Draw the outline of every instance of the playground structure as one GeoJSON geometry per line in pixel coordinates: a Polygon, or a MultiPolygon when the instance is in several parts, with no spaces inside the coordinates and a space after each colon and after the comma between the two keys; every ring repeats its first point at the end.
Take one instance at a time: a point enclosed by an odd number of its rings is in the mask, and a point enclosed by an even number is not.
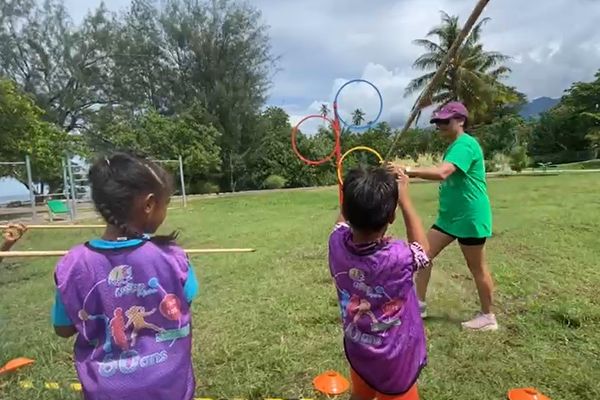
{"type": "MultiPolygon", "coordinates": [[[[81,204],[88,203],[91,199],[87,176],[89,171],[88,164],[80,157],[70,154],[65,154],[61,159],[62,191],[51,193],[36,193],[36,188],[32,174],[31,165],[32,159],[26,155],[24,161],[12,161],[0,162],[0,166],[11,170],[8,175],[16,175],[13,169],[25,166],[29,196],[27,203],[30,207],[31,213],[31,219],[35,224],[39,219],[39,210],[35,201],[42,199],[46,207],[50,222],[54,222],[55,218],[65,217],[72,222],[77,219],[81,204]]],[[[185,180],[183,159],[180,154],[177,159],[163,160],[152,160],[158,164],[175,165],[173,171],[176,175],[183,207],[187,207],[187,195],[185,187],[185,180]]]]}
{"type": "Polygon", "coordinates": [[[187,207],[187,196],[185,186],[185,180],[183,164],[183,160],[180,154],[177,159],[165,160],[151,160],[154,162],[160,164],[164,164],[168,165],[173,164],[178,164],[178,168],[179,182],[181,187],[180,192],[181,190],[182,205],[184,208],[187,207]]]}
{"type": "Polygon", "coordinates": [[[32,219],[34,222],[37,218],[34,189],[32,176],[31,163],[30,157],[26,154],[24,161],[16,161],[0,162],[0,167],[3,166],[10,168],[14,168],[20,166],[25,166],[27,179],[27,186],[29,193],[29,201],[31,209],[32,219]]]}

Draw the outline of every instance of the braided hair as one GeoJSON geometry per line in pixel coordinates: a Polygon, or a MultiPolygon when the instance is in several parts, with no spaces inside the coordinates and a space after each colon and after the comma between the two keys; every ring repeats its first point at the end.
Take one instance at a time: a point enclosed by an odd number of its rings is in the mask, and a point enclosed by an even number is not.
{"type": "MultiPolygon", "coordinates": [[[[144,232],[137,232],[127,224],[137,197],[153,193],[159,197],[163,196],[168,197],[173,193],[174,185],[172,176],[162,168],[153,162],[142,157],[124,153],[115,153],[108,157],[101,157],[94,163],[89,172],[89,179],[91,186],[91,194],[96,209],[107,223],[119,229],[123,235],[129,238],[139,238],[143,237],[144,232]]],[[[174,242],[177,237],[177,232],[173,232],[168,235],[156,235],[152,237],[151,241],[163,244],[174,242]]]]}

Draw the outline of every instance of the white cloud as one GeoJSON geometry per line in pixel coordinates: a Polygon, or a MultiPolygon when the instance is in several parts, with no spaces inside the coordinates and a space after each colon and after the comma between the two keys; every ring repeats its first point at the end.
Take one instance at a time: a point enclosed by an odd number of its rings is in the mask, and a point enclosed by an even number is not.
{"type": "MultiPolygon", "coordinates": [[[[439,11],[444,10],[452,15],[459,15],[463,23],[474,5],[474,0],[411,0],[389,1],[339,0],[248,0],[262,12],[264,21],[269,25],[274,53],[281,56],[280,70],[275,76],[268,104],[285,107],[295,121],[325,99],[330,102],[339,79],[365,78],[375,81],[384,94],[385,109],[384,118],[392,122],[401,120],[400,116],[408,114],[412,101],[403,98],[401,86],[420,73],[411,69],[411,64],[423,51],[411,42],[424,36],[433,26],[440,23],[439,11]]],[[[507,82],[528,95],[531,99],[541,96],[558,96],[575,81],[590,80],[600,66],[600,30],[597,26],[600,15],[600,0],[562,0],[542,1],[500,0],[489,2],[483,16],[492,18],[483,29],[483,44],[489,50],[499,51],[514,58],[509,64],[514,70],[507,82]]],[[[66,0],[67,7],[76,20],[80,19],[87,9],[97,6],[101,0],[66,0]]],[[[129,0],[107,0],[107,6],[114,11],[128,6],[129,0]]]]}
{"type": "MultiPolygon", "coordinates": [[[[252,3],[262,9],[266,20],[271,26],[274,48],[277,53],[282,54],[282,72],[276,76],[271,98],[272,104],[279,105],[280,99],[292,96],[304,102],[304,107],[295,107],[293,115],[301,115],[315,99],[333,96],[332,92],[344,80],[361,77],[376,81],[384,96],[385,111],[382,118],[392,123],[400,121],[407,115],[413,103],[402,95],[405,84],[421,72],[411,69],[411,64],[423,50],[412,44],[412,40],[424,37],[432,27],[440,22],[439,11],[444,10],[453,15],[460,15],[462,23],[473,7],[472,0],[407,0],[396,2],[367,2],[355,0],[305,0],[301,2],[262,0],[256,0],[252,3]]],[[[513,71],[507,82],[526,94],[531,99],[542,96],[558,97],[574,81],[591,79],[600,66],[600,31],[596,27],[600,12],[600,1],[580,0],[554,0],[541,7],[538,1],[504,0],[489,3],[483,16],[492,18],[483,29],[483,44],[489,50],[499,51],[513,57],[509,64],[513,71]]]]}
{"type": "MultiPolygon", "coordinates": [[[[406,86],[412,77],[408,71],[399,69],[391,70],[380,64],[368,63],[358,78],[369,81],[380,91],[383,101],[383,108],[381,116],[377,122],[387,121],[393,124],[397,124],[405,120],[415,100],[415,96],[405,97],[404,92],[406,86]]],[[[371,122],[378,114],[380,107],[379,97],[373,87],[365,83],[359,82],[350,84],[341,91],[338,100],[338,110],[340,117],[348,123],[351,123],[351,113],[359,107],[365,114],[365,123],[371,122]]],[[[330,110],[336,94],[341,87],[351,79],[345,77],[334,78],[329,91],[329,100],[320,100],[311,102],[306,108],[301,110],[284,108],[290,113],[290,119],[293,125],[309,114],[319,114],[322,104],[327,104],[330,110]]],[[[310,122],[302,123],[303,132],[314,133],[322,121],[316,120],[310,122]]]]}

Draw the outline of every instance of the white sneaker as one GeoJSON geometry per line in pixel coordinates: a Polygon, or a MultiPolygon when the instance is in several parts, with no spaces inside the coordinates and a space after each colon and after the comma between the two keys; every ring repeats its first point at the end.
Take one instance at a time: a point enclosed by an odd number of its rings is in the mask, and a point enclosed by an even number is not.
{"type": "Polygon", "coordinates": [[[488,314],[484,314],[480,312],[472,319],[461,324],[463,329],[467,330],[478,331],[494,331],[498,330],[498,326],[495,315],[492,313],[488,314]]]}
{"type": "Polygon", "coordinates": [[[427,303],[419,300],[418,301],[420,313],[421,318],[423,319],[427,318],[427,303]]]}

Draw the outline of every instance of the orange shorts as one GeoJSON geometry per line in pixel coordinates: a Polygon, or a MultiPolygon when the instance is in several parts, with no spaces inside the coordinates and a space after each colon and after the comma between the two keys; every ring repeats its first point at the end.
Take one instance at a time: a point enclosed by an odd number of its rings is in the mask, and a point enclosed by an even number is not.
{"type": "Polygon", "coordinates": [[[403,395],[388,395],[377,392],[376,390],[372,388],[351,368],[352,395],[365,400],[370,400],[375,398],[378,400],[419,400],[418,390],[417,389],[417,383],[403,395]]]}

